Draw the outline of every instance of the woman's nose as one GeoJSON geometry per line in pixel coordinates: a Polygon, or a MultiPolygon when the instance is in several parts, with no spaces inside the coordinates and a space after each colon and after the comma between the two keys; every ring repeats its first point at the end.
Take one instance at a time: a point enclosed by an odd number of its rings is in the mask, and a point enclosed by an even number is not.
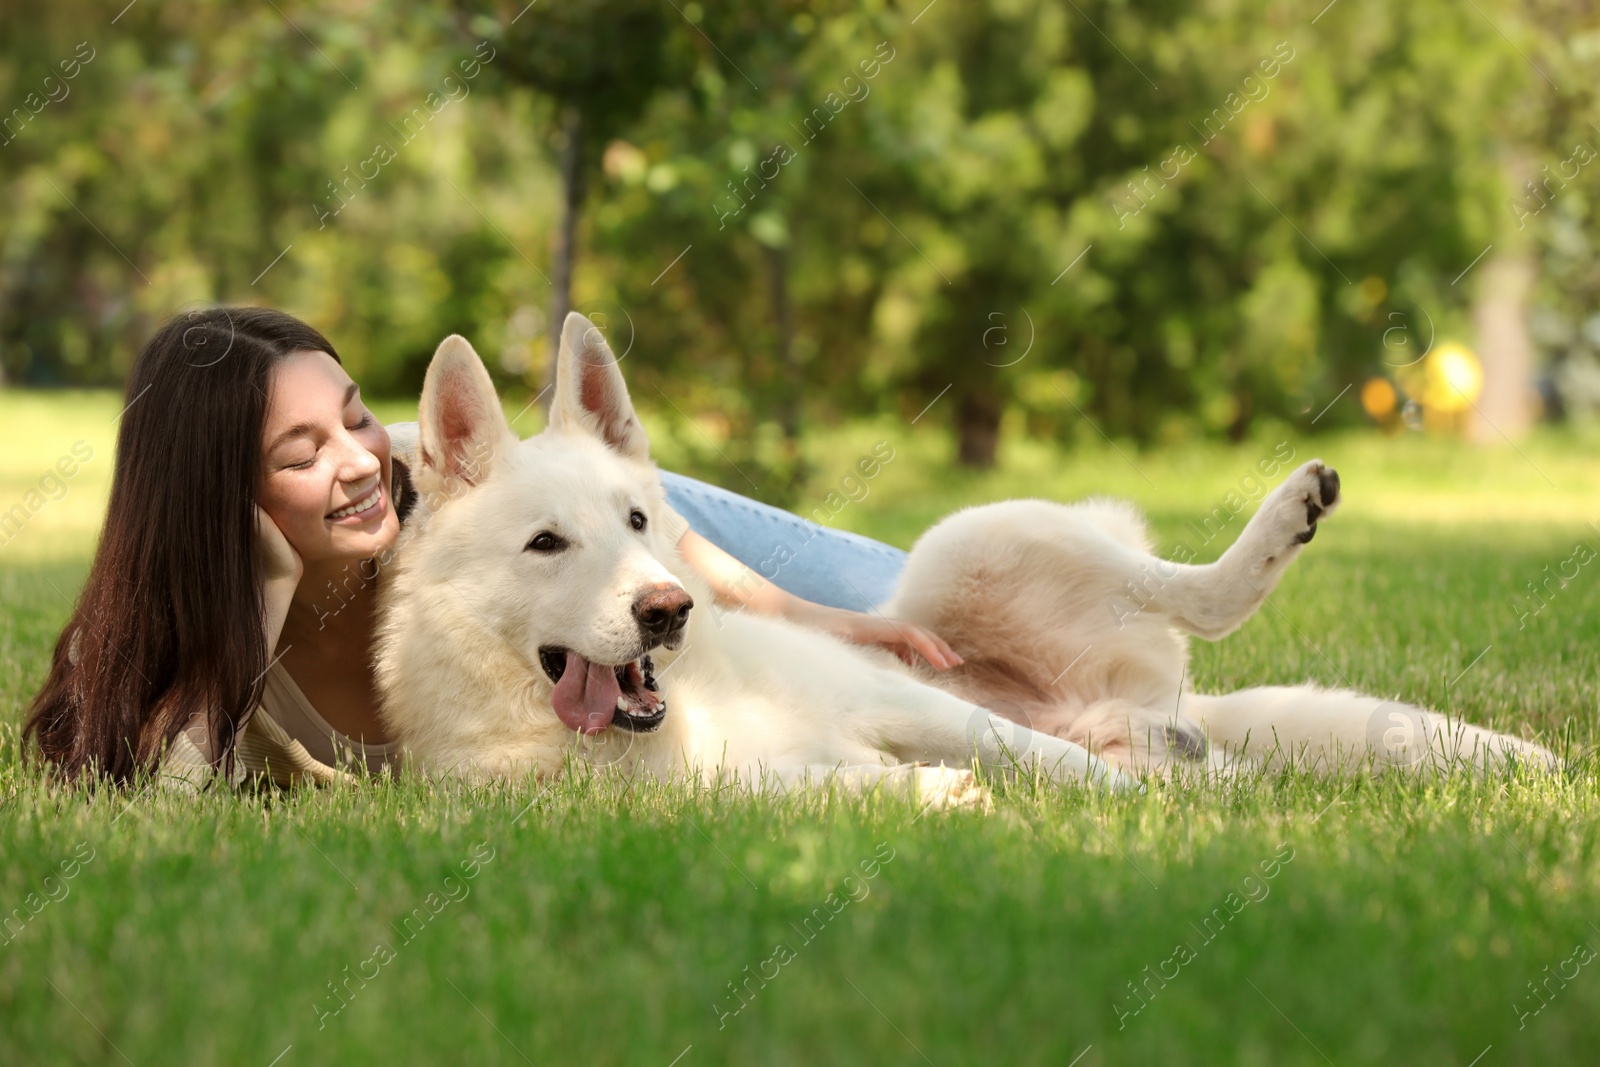
{"type": "Polygon", "coordinates": [[[381,462],[377,456],[355,440],[346,438],[346,453],[341,468],[341,481],[357,481],[376,476],[381,470],[381,462]]]}

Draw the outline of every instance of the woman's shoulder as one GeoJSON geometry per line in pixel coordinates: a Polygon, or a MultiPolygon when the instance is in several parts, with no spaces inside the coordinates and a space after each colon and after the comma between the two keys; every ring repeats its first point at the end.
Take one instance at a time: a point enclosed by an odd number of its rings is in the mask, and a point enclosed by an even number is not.
{"type": "Polygon", "coordinates": [[[214,781],[225,780],[228,785],[238,788],[253,780],[266,780],[282,788],[308,782],[318,785],[355,782],[359,779],[349,772],[319,761],[281,724],[272,707],[284,699],[269,689],[244,726],[235,744],[231,773],[225,776],[186,731],[180,731],[169,745],[159,765],[159,782],[164,787],[186,792],[201,792],[214,781]]]}

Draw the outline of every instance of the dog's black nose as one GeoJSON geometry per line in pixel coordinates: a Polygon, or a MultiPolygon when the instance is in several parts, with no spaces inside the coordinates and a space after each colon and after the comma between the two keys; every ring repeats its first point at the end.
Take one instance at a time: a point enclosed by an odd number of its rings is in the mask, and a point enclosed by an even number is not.
{"type": "Polygon", "coordinates": [[[633,603],[633,613],[642,631],[648,636],[663,637],[685,627],[693,603],[692,599],[684,589],[675,585],[661,585],[642,594],[633,603]]]}

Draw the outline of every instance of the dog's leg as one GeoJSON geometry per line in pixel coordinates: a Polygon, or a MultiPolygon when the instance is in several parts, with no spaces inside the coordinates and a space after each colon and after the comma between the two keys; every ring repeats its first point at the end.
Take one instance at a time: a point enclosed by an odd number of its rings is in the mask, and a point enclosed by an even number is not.
{"type": "MultiPolygon", "coordinates": [[[[1256,610],[1338,500],[1338,476],[1315,459],[1291,473],[1265,500],[1232,546],[1213,564],[1166,561],[1153,554],[1136,510],[1112,500],[1063,505],[1039,501],[1011,501],[960,511],[930,529],[913,549],[895,593],[883,612],[928,626],[952,644],[971,664],[940,684],[955,688],[980,674],[1016,680],[1021,699],[1073,698],[1078,705],[1115,697],[1150,707],[1173,705],[1186,662],[1186,648],[1177,630],[1216,640],[1238,628],[1256,610]]],[[[990,697],[978,687],[966,695],[986,705],[990,697]]]]}
{"type": "Polygon", "coordinates": [[[1201,724],[1212,742],[1233,754],[1280,766],[1289,761],[1316,770],[1335,770],[1372,765],[1376,770],[1443,771],[1461,767],[1482,770],[1517,763],[1554,771],[1560,763],[1550,751],[1520,738],[1479,727],[1410,705],[1349,691],[1297,686],[1252,688],[1225,695],[1185,695],[1180,706],[1184,716],[1201,724]]]}
{"type": "Polygon", "coordinates": [[[1319,460],[1311,460],[1296,470],[1265,499],[1238,539],[1215,563],[1189,566],[1156,560],[1152,577],[1143,581],[1141,610],[1166,616],[1179,628],[1211,641],[1222,638],[1244,623],[1274,589],[1285,571],[1315,534],[1318,522],[1332,513],[1340,503],[1339,475],[1319,460]]]}
{"type": "Polygon", "coordinates": [[[1220,750],[1209,744],[1200,726],[1169,707],[1164,709],[1142,706],[1128,700],[1112,698],[1093,703],[1074,713],[1059,734],[1064,739],[1083,746],[1115,765],[1136,773],[1170,774],[1175,770],[1225,770],[1229,762],[1220,750]]]}
{"type": "Polygon", "coordinates": [[[873,742],[903,761],[955,765],[979,765],[990,771],[1009,774],[1042,774],[1056,781],[1078,783],[1119,791],[1139,790],[1139,782],[1079,745],[1051,735],[1033,731],[990,710],[909,678],[885,672],[885,687],[870,719],[853,724],[857,730],[874,732],[873,742]]]}

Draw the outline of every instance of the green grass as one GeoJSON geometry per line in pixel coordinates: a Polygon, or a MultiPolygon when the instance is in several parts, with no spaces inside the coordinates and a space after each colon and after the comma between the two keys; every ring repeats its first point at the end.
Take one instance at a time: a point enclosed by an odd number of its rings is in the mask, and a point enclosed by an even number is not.
{"type": "MultiPolygon", "coordinates": [[[[115,397],[0,394],[0,509],[17,499],[78,439],[96,455],[0,555],[0,913],[56,895],[22,926],[0,927],[0,1064],[505,1064],[911,1063],[1190,1064],[1542,1064],[1592,1061],[1600,1047],[1600,967],[1565,963],[1582,943],[1599,950],[1600,841],[1594,771],[1600,567],[1588,566],[1521,630],[1511,601],[1583,540],[1600,549],[1600,471],[1592,439],[1550,434],[1512,449],[1476,449],[1413,437],[1290,438],[1298,461],[1318,454],[1340,468],[1348,498],[1254,621],[1220,645],[1196,644],[1193,677],[1201,688],[1313,679],[1402,697],[1545,738],[1573,755],[1573,772],[1558,782],[1266,777],[1228,787],[1155,784],[1144,797],[1108,800],[1021,783],[1000,786],[994,813],[925,817],[894,800],[756,801],[668,787],[615,788],[591,781],[454,792],[405,781],[352,790],[177,799],[54,788],[18,760],[15,727],[84,574],[109,480],[115,397]],[[1163,986],[1151,976],[1182,942],[1194,956],[1163,986]],[[1527,984],[1549,980],[1548,1005],[1520,1028],[1516,1005],[1537,1006],[1527,984]],[[69,881],[46,878],[93,850],[69,881]],[[493,858],[462,878],[475,846],[493,858]],[[1293,854],[1268,880],[1260,865],[1293,854]],[[890,855],[867,881],[860,864],[890,855]],[[329,990],[349,978],[344,1009],[329,990]]],[[[1004,470],[982,476],[950,471],[939,432],[889,424],[848,426],[810,442],[816,504],[881,439],[897,453],[836,523],[902,544],[951,507],[1011,495],[1125,494],[1144,505],[1164,546],[1185,538],[1185,522],[1214,507],[1279,440],[1123,455],[1093,441],[1070,453],[1010,440],[1004,470]]],[[[683,434],[653,420],[670,465],[683,434]]],[[[1202,551],[1214,555],[1244,518],[1202,551]]]]}

